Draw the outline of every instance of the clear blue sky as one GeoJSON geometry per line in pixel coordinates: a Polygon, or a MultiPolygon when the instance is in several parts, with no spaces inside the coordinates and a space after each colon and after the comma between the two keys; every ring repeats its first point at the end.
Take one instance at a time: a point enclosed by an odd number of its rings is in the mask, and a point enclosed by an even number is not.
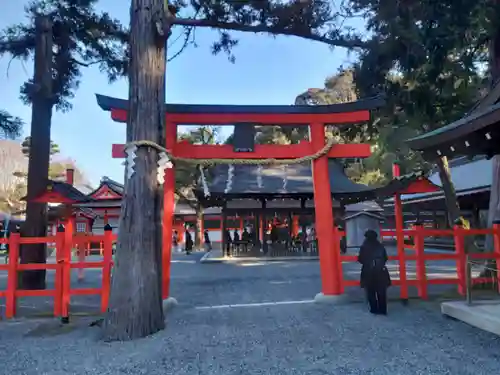
{"type": "MultiPolygon", "coordinates": [[[[292,37],[276,37],[239,33],[240,45],[235,49],[236,63],[231,64],[225,55],[213,56],[210,52],[211,41],[217,38],[218,32],[211,30],[197,30],[197,48],[191,47],[167,65],[167,101],[174,103],[209,104],[292,104],[297,95],[309,88],[322,87],[326,77],[335,73],[340,65],[345,65],[353,59],[342,49],[331,50],[328,46],[292,37]]],[[[52,125],[52,139],[60,146],[62,154],[75,160],[77,164],[88,176],[93,183],[97,184],[102,176],[108,176],[119,181],[123,180],[122,160],[111,159],[111,144],[116,143],[125,143],[125,125],[112,122],[108,114],[98,108],[93,94],[98,93],[124,98],[128,95],[127,82],[122,80],[111,85],[107,83],[106,77],[96,69],[91,68],[84,71],[81,85],[73,101],[73,110],[67,113],[54,113],[52,125]]],[[[32,75],[32,62],[12,62],[9,69],[9,58],[5,57],[0,60],[0,107],[25,120],[27,124],[23,135],[29,135],[31,109],[19,100],[19,86],[32,75]]],[[[24,0],[9,1],[4,3],[0,15],[0,29],[23,20],[24,0]]],[[[128,25],[129,1],[101,0],[100,7],[128,25]]]]}

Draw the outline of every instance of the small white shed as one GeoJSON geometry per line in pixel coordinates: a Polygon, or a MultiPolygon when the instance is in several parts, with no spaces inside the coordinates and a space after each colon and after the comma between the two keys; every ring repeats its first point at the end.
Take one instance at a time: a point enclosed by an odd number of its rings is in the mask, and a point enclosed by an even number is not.
{"type": "Polygon", "coordinates": [[[380,235],[380,223],[385,219],[382,215],[383,210],[376,202],[364,202],[345,206],[346,215],[344,217],[346,236],[346,244],[347,248],[351,247],[359,248],[362,244],[364,240],[364,233],[370,229],[375,231],[380,235]]]}

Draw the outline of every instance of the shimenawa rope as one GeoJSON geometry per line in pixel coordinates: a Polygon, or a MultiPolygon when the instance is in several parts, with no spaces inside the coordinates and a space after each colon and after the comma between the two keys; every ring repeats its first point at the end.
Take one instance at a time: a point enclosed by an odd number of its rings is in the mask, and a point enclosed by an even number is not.
{"type": "Polygon", "coordinates": [[[330,150],[336,143],[334,138],[330,138],[322,149],[311,155],[293,159],[277,159],[273,158],[261,159],[198,159],[177,157],[171,154],[170,150],[163,147],[152,141],[145,140],[135,141],[129,143],[125,145],[125,150],[126,150],[133,146],[140,147],[150,147],[156,149],[157,151],[166,153],[170,159],[170,160],[195,165],[206,166],[210,166],[218,164],[223,164],[227,165],[231,164],[236,165],[284,165],[299,164],[312,161],[328,154],[330,150]]]}

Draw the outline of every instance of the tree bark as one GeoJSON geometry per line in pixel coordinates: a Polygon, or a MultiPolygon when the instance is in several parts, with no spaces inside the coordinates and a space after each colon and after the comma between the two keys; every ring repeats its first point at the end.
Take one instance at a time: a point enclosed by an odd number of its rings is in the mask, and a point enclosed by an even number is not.
{"type": "MultiPolygon", "coordinates": [[[[50,139],[52,111],[54,101],[52,95],[52,48],[53,44],[52,35],[52,24],[49,18],[40,16],[36,21],[36,40],[33,84],[30,88],[32,100],[31,140],[28,169],[28,176],[26,220],[22,229],[23,236],[32,237],[45,237],[48,223],[47,216],[47,204],[29,202],[36,196],[46,189],[49,175],[50,155],[51,144],[50,139]]],[[[21,263],[46,263],[46,244],[22,245],[20,255],[21,263]]],[[[45,279],[46,275],[46,270],[23,271],[20,276],[21,285],[22,289],[45,289],[46,285],[45,279]]]]}
{"type": "Polygon", "coordinates": [[[454,185],[453,184],[447,158],[445,157],[441,157],[436,161],[445,197],[445,202],[447,210],[448,223],[451,228],[460,216],[460,209],[454,185]]]}
{"type": "MultiPolygon", "coordinates": [[[[110,304],[103,326],[103,339],[108,340],[130,340],[147,336],[163,329],[165,325],[162,304],[161,281],[161,229],[162,192],[157,181],[157,168],[158,152],[153,148],[140,147],[136,153],[135,172],[132,177],[125,182],[125,191],[120,218],[115,268],[113,274],[110,304]]],[[[142,140],[151,140],[158,143],[164,138],[165,68],[165,41],[157,39],[154,28],[154,22],[163,18],[163,0],[132,0],[130,14],[131,18],[129,92],[129,102],[127,142],[142,140]]]]}

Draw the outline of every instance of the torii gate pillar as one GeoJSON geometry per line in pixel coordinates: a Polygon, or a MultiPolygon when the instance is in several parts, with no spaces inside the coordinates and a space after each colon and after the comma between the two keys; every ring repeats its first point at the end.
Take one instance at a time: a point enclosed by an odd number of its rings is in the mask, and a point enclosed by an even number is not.
{"type": "MultiPolygon", "coordinates": [[[[312,170],[314,190],[315,220],[316,233],[318,242],[318,249],[320,261],[320,268],[322,287],[322,291],[314,298],[318,301],[328,299],[328,296],[335,296],[343,294],[342,275],[342,266],[338,249],[334,242],[339,240],[333,237],[334,219],[332,209],[333,206],[332,201],[329,173],[328,156],[326,155],[317,159],[312,162],[312,170]]],[[[324,147],[325,143],[325,127],[323,123],[310,123],[310,140],[314,148],[318,150],[324,147]]]]}

